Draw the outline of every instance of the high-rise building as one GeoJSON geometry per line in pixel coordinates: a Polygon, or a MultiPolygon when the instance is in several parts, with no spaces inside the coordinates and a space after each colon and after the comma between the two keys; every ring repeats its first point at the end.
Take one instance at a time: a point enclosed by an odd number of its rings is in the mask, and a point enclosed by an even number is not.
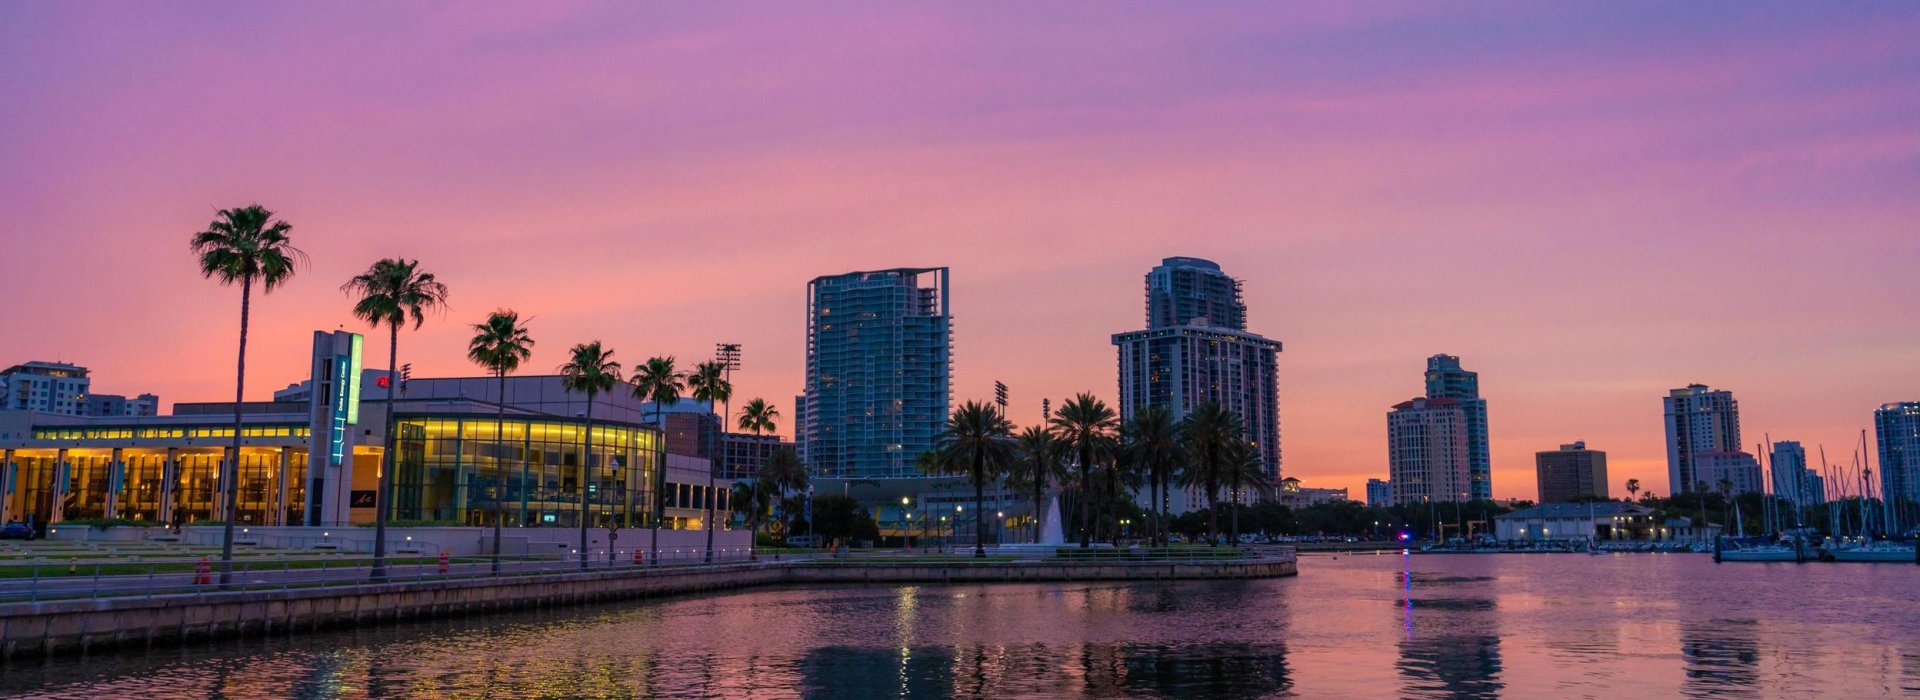
{"type": "MultiPolygon", "coordinates": [[[[1218,403],[1242,419],[1247,438],[1256,445],[1271,481],[1280,482],[1282,465],[1275,367],[1281,343],[1245,330],[1246,309],[1241,297],[1239,281],[1225,274],[1215,263],[1195,258],[1169,257],[1146,275],[1148,328],[1111,336],[1118,353],[1119,412],[1123,419],[1148,406],[1166,406],[1179,419],[1205,403],[1218,403]]],[[[1182,512],[1198,502],[1194,494],[1176,492],[1171,499],[1171,509],[1182,512]]]]}
{"type": "Polygon", "coordinates": [[[1896,502],[1903,500],[1920,502],[1920,400],[1884,404],[1877,409],[1874,416],[1882,483],[1882,498],[1896,502]]]}
{"type": "Polygon", "coordinates": [[[1539,498],[1541,504],[1574,502],[1584,497],[1609,498],[1606,452],[1587,449],[1583,440],[1561,445],[1558,450],[1536,452],[1536,464],[1539,498]]]}
{"type": "Polygon", "coordinates": [[[1480,395],[1477,373],[1462,368],[1459,357],[1441,354],[1428,358],[1425,380],[1427,398],[1447,398],[1459,400],[1466,417],[1470,475],[1470,495],[1473,500],[1488,500],[1492,498],[1491,475],[1486,402],[1480,395]]]}
{"type": "Polygon", "coordinates": [[[1785,499],[1803,507],[1825,501],[1823,480],[1816,471],[1807,467],[1805,448],[1798,441],[1780,441],[1773,443],[1770,455],[1771,476],[1770,480],[1773,493],[1777,498],[1785,499]]]}
{"type": "Polygon", "coordinates": [[[1703,478],[1695,469],[1695,455],[1716,452],[1738,452],[1742,449],[1737,402],[1728,390],[1715,391],[1702,384],[1693,384],[1684,388],[1671,390],[1664,400],[1668,466],[1669,472],[1669,492],[1675,494],[1693,491],[1699,483],[1707,483],[1709,491],[1717,490],[1716,480],[1703,478]]]}
{"type": "Polygon", "coordinates": [[[1471,497],[1471,476],[1467,411],[1459,398],[1416,398],[1394,406],[1388,415],[1389,443],[1389,471],[1392,502],[1396,505],[1427,502],[1455,502],[1467,500],[1471,497]]]}
{"type": "Polygon", "coordinates": [[[1391,496],[1391,482],[1375,478],[1369,478],[1366,484],[1366,502],[1369,507],[1384,507],[1392,505],[1391,496]]]}
{"type": "Polygon", "coordinates": [[[1693,454],[1692,472],[1706,487],[1707,492],[1725,492],[1734,495],[1762,492],[1763,480],[1760,466],[1752,454],[1741,451],[1712,451],[1693,454]]]}
{"type": "Polygon", "coordinates": [[[933,446],[945,424],[950,404],[951,340],[947,267],[865,271],[819,277],[809,282],[804,416],[801,420],[805,461],[813,475],[824,478],[873,479],[921,478],[915,459],[933,446]]]}
{"type": "Polygon", "coordinates": [[[29,410],[66,415],[80,415],[90,384],[87,368],[67,363],[32,361],[10,367],[0,373],[0,409],[13,410],[29,410]]]}

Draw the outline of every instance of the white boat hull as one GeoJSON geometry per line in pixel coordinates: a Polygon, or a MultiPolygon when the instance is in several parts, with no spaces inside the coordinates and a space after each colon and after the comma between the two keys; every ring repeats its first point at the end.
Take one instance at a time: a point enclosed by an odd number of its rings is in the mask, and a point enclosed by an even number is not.
{"type": "Polygon", "coordinates": [[[1870,562],[1903,563],[1911,564],[1916,562],[1915,553],[1909,549],[1885,549],[1876,548],[1872,549],[1837,550],[1829,553],[1835,562],[1870,562]]]}
{"type": "Polygon", "coordinates": [[[1796,553],[1791,550],[1726,550],[1720,553],[1721,561],[1772,562],[1793,562],[1797,561],[1796,553]]]}

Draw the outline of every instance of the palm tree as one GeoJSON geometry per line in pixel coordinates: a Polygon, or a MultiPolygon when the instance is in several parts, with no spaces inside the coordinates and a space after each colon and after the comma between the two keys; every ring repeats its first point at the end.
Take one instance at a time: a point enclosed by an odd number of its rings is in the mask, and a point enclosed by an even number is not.
{"type": "Polygon", "coordinates": [[[771,500],[771,492],[768,486],[757,479],[737,482],[731,487],[730,502],[731,511],[742,514],[742,525],[747,528],[750,534],[757,534],[759,526],[766,521],[771,500]]]}
{"type": "Polygon", "coordinates": [[[1139,410],[1122,428],[1125,446],[1122,453],[1143,471],[1150,488],[1153,523],[1149,533],[1149,544],[1164,544],[1165,505],[1173,473],[1178,470],[1181,454],[1179,426],[1168,406],[1152,405],[1139,410]]]}
{"type": "Polygon", "coordinates": [[[420,269],[417,260],[394,258],[380,260],[342,286],[342,291],[357,297],[352,313],[377,329],[386,325],[390,334],[390,346],[385,418],[387,441],[383,454],[376,495],[376,535],[372,579],[385,579],[385,538],[398,443],[393,406],[399,387],[397,348],[399,330],[410,323],[416,329],[423,325],[426,313],[445,309],[448,289],[431,274],[420,269]]]}
{"type": "Polygon", "coordinates": [[[1217,508],[1220,489],[1228,472],[1226,464],[1230,446],[1240,441],[1239,420],[1235,415],[1216,402],[1207,402],[1199,407],[1182,421],[1181,428],[1185,450],[1189,460],[1188,467],[1181,476],[1180,486],[1187,488],[1199,487],[1205,491],[1209,500],[1209,532],[1210,544],[1218,546],[1217,508]]]}
{"type": "Polygon", "coordinates": [[[964,403],[950,415],[945,430],[939,438],[935,450],[939,457],[931,462],[932,474],[965,475],[975,491],[975,558],[985,558],[984,542],[986,535],[984,500],[984,487],[1007,471],[1016,458],[1012,437],[1013,424],[1003,416],[995,405],[972,401],[964,403]]]}
{"type": "Polygon", "coordinates": [[[773,450],[757,472],[756,480],[765,491],[770,499],[778,503],[781,509],[781,520],[790,522],[792,514],[798,509],[787,497],[787,492],[805,490],[809,478],[797,455],[789,448],[781,447],[773,450]]]}
{"type": "Polygon", "coordinates": [[[1703,480],[1696,481],[1694,492],[1698,502],[1700,518],[1695,530],[1695,540],[1702,540],[1707,522],[1705,506],[1708,492],[1708,484],[1703,480]]]}
{"type": "Polygon", "coordinates": [[[240,406],[244,396],[245,364],[250,311],[251,288],[256,280],[262,283],[264,293],[271,293],[294,275],[298,266],[305,262],[305,254],[290,245],[290,224],[274,218],[273,213],[256,204],[244,207],[219,210],[207,229],[192,236],[189,249],[198,257],[200,270],[204,277],[218,280],[223,286],[238,283],[242,288],[232,455],[228,462],[232,467],[221,484],[224,524],[220,581],[223,588],[230,583],[242,431],[242,413],[240,406]]]}
{"type": "MultiPolygon", "coordinates": [[[[1723,478],[1718,481],[1718,489],[1723,499],[1723,516],[1724,526],[1723,531],[1731,531],[1733,524],[1732,516],[1734,509],[1731,504],[1733,485],[1730,479],[1723,478]]],[[[1735,533],[1735,536],[1743,536],[1745,533],[1735,533]]]]}
{"type": "Polygon", "coordinates": [[[1224,482],[1232,499],[1230,522],[1230,542],[1237,547],[1239,543],[1238,517],[1242,501],[1248,494],[1264,496],[1272,492],[1273,484],[1265,468],[1261,454],[1253,443],[1242,440],[1234,442],[1228,451],[1225,466],[1224,482]]]}
{"type": "Polygon", "coordinates": [[[1057,439],[1071,448],[1077,454],[1083,516],[1080,548],[1090,548],[1093,524],[1092,509],[1092,468],[1095,459],[1107,457],[1113,448],[1113,434],[1118,426],[1116,413],[1101,400],[1088,393],[1082,392],[1064,403],[1050,420],[1051,427],[1057,439]]]}
{"type": "MultiPolygon", "coordinates": [[[[709,361],[698,364],[685,378],[691,397],[698,401],[707,401],[711,410],[712,405],[730,400],[732,388],[727,377],[727,364],[720,361],[709,361]]],[[[715,460],[725,448],[709,440],[709,479],[707,487],[705,528],[707,537],[704,561],[711,563],[715,526],[714,520],[716,495],[715,482],[718,464],[715,460]]],[[[724,430],[724,418],[719,429],[724,430]]]]}
{"type": "Polygon", "coordinates": [[[1641,488],[1640,480],[1636,478],[1630,478],[1625,485],[1626,490],[1630,493],[1629,502],[1633,502],[1641,488]]]}
{"type": "Polygon", "coordinates": [[[507,477],[507,465],[504,433],[505,377],[530,358],[534,342],[515,311],[505,309],[492,312],[484,322],[471,326],[475,333],[469,344],[468,358],[495,375],[498,383],[496,410],[496,464],[500,474],[494,490],[493,505],[494,527],[492,549],[492,572],[497,575],[500,571],[501,544],[503,512],[502,505],[507,477]]]}
{"type": "Polygon", "coordinates": [[[1015,438],[1015,449],[1019,457],[1013,466],[1010,478],[1016,489],[1030,489],[1033,501],[1033,521],[1034,543],[1040,542],[1042,510],[1049,484],[1060,480],[1064,475],[1061,462],[1062,446],[1044,426],[1029,426],[1015,438]]]}
{"type": "Polygon", "coordinates": [[[657,563],[659,550],[658,543],[660,524],[665,515],[665,446],[664,439],[666,431],[663,415],[666,405],[676,403],[685,387],[684,374],[675,368],[673,357],[651,357],[634,371],[632,379],[634,397],[643,401],[652,401],[655,407],[655,425],[660,431],[652,490],[650,562],[657,563]]]}
{"type": "Polygon", "coordinates": [[[579,491],[580,559],[582,569],[588,569],[590,559],[588,545],[589,509],[589,484],[592,469],[593,415],[594,402],[598,394],[609,392],[621,381],[621,364],[612,359],[614,352],[609,349],[604,349],[599,340],[575,345],[569,352],[569,361],[559,368],[563,387],[570,392],[581,392],[586,394],[584,449],[577,483],[579,491]]]}
{"type": "Polygon", "coordinates": [[[745,404],[737,425],[740,430],[748,431],[757,436],[764,432],[769,433],[774,432],[777,428],[775,421],[780,415],[777,408],[760,398],[753,398],[745,404]]]}

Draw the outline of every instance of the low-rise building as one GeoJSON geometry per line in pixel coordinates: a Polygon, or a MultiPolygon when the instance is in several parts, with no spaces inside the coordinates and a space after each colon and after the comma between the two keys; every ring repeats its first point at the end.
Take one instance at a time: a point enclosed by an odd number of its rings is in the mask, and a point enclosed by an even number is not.
{"type": "Polygon", "coordinates": [[[1281,480],[1274,493],[1274,500],[1280,504],[1292,508],[1302,508],[1326,502],[1348,500],[1348,490],[1344,488],[1319,488],[1303,487],[1300,480],[1294,477],[1287,477],[1281,480]]]}
{"type": "Polygon", "coordinates": [[[1560,503],[1535,506],[1495,517],[1496,538],[1503,540],[1556,540],[1579,539],[1606,540],[1648,540],[1658,538],[1658,529],[1651,509],[1619,500],[1590,503],[1560,503]]]}

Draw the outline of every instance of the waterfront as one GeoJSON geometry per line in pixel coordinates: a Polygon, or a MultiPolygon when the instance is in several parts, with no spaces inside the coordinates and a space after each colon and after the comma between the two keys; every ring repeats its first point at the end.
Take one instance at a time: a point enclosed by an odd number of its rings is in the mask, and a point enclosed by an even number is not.
{"type": "Polygon", "coordinates": [[[1703,555],[1405,556],[1391,553],[1309,557],[1295,579],[1161,583],[791,587],[451,620],[20,663],[6,668],[0,692],[51,697],[565,697],[586,696],[937,697],[1174,696],[1197,697],[1861,697],[1920,693],[1920,567],[1897,565],[1714,564],[1703,555]]]}

